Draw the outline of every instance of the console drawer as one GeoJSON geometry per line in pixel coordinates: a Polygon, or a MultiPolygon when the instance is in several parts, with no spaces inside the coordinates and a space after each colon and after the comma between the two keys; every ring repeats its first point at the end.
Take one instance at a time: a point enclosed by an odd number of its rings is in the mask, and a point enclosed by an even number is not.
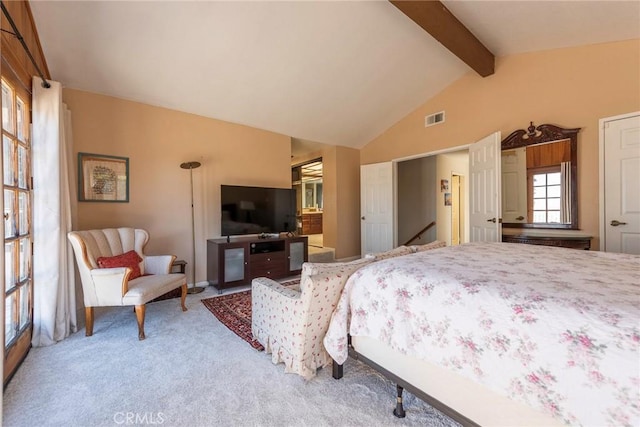
{"type": "Polygon", "coordinates": [[[287,265],[285,261],[285,253],[282,251],[256,254],[250,255],[250,275],[251,279],[258,277],[281,278],[286,276],[287,272],[287,265]]]}

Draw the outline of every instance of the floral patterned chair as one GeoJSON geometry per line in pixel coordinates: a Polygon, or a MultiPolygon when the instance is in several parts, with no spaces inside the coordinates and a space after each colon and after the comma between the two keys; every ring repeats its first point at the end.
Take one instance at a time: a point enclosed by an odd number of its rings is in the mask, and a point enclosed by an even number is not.
{"type": "Polygon", "coordinates": [[[83,231],[75,231],[68,233],[68,238],[73,247],[82,283],[86,317],[86,336],[93,335],[93,308],[99,306],[134,306],[138,324],[139,340],[145,339],[144,327],[145,303],[181,286],[181,310],[186,311],[185,300],[187,292],[186,275],[181,273],[170,273],[171,266],[176,257],[172,255],[149,256],[142,253],[150,235],[144,230],[131,228],[118,228],[83,231]]]}
{"type": "Polygon", "coordinates": [[[252,331],[254,338],[264,346],[266,353],[271,353],[273,363],[284,363],[286,372],[299,374],[307,380],[315,376],[317,369],[328,365],[333,361],[325,349],[322,342],[328,328],[331,317],[347,280],[356,270],[373,261],[370,259],[359,259],[354,261],[341,263],[303,263],[299,290],[284,286],[268,278],[257,278],[252,281],[252,331]]]}

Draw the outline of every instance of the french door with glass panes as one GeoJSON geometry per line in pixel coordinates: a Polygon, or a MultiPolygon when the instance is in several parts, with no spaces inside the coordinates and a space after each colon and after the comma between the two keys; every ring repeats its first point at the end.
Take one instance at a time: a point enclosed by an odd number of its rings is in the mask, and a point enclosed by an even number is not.
{"type": "Polygon", "coordinates": [[[31,262],[32,258],[32,245],[31,214],[32,210],[31,179],[30,112],[30,94],[22,87],[3,74],[2,79],[2,152],[4,203],[4,233],[5,255],[4,261],[5,279],[4,340],[5,347],[4,358],[4,383],[11,376],[29,349],[32,332],[32,311],[33,291],[31,262]]]}

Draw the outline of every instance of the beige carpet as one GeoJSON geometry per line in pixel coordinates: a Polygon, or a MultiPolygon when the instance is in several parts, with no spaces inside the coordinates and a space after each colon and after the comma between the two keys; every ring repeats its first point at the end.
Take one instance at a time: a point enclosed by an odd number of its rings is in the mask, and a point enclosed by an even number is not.
{"type": "Polygon", "coordinates": [[[167,427],[302,427],[306,426],[321,427],[455,427],[455,423],[409,393],[405,393],[406,419],[397,419],[391,414],[395,403],[395,385],[358,361],[348,359],[344,378],[335,381],[331,376],[331,368],[321,369],[315,378],[307,382],[297,375],[285,373],[283,364],[273,365],[270,355],[255,350],[216,319],[199,300],[217,296],[217,290],[208,285],[203,293],[187,296],[187,312],[180,311],[179,300],[173,299],[147,304],[145,328],[147,339],[138,341],[135,316],[130,307],[115,307],[96,311],[94,336],[85,338],[83,329],[55,346],[32,348],[25,361],[4,391],[3,425],[13,427],[50,427],[152,425],[167,427]]]}
{"type": "Polygon", "coordinates": [[[335,261],[335,251],[333,248],[325,247],[323,245],[323,234],[314,234],[312,235],[307,235],[308,239],[309,262],[331,262],[335,261]]]}
{"type": "Polygon", "coordinates": [[[323,234],[310,234],[312,235],[307,235],[309,247],[310,246],[322,248],[323,246],[323,234]]]}

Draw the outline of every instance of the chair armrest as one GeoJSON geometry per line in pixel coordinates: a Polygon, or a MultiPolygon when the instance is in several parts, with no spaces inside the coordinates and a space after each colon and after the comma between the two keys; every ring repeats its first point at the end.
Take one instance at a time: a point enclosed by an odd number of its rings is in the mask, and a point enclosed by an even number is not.
{"type": "Polygon", "coordinates": [[[114,268],[97,268],[90,271],[93,282],[97,300],[99,306],[122,305],[122,298],[128,291],[128,279],[133,270],[127,267],[116,267],[114,268]]]}
{"type": "Polygon", "coordinates": [[[263,293],[261,292],[269,293],[273,295],[272,293],[276,293],[281,295],[286,298],[291,299],[291,298],[300,299],[301,291],[284,286],[280,283],[271,279],[264,277],[259,277],[252,280],[252,299],[254,296],[254,292],[263,293]]]}
{"type": "Polygon", "coordinates": [[[292,330],[296,329],[296,324],[302,322],[303,309],[300,291],[294,290],[283,286],[279,283],[267,278],[261,277],[252,280],[252,324],[266,329],[267,330],[272,329],[274,325],[279,323],[279,319],[285,319],[292,330]]]}
{"type": "Polygon", "coordinates": [[[171,255],[158,255],[154,256],[144,256],[144,274],[170,274],[171,266],[176,257],[177,256],[171,255]]]}

